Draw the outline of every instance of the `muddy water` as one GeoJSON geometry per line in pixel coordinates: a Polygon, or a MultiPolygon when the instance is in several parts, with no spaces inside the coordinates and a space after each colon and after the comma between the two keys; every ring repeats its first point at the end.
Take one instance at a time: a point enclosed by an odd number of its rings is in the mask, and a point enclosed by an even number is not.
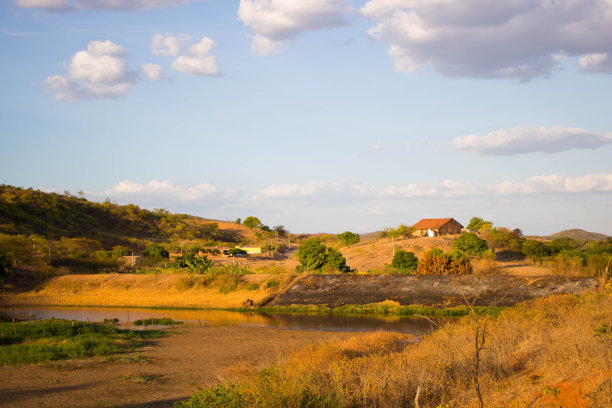
{"type": "Polygon", "coordinates": [[[295,330],[348,331],[374,331],[381,330],[417,334],[424,334],[432,330],[432,325],[425,319],[417,317],[383,316],[354,316],[323,314],[246,313],[226,311],[200,310],[166,310],[131,308],[75,307],[14,307],[12,308],[0,308],[0,316],[7,320],[14,318],[20,320],[44,319],[53,318],[97,322],[115,318],[119,319],[120,325],[133,326],[129,323],[141,319],[168,317],[188,325],[215,326],[242,326],[275,328],[295,330]]]}

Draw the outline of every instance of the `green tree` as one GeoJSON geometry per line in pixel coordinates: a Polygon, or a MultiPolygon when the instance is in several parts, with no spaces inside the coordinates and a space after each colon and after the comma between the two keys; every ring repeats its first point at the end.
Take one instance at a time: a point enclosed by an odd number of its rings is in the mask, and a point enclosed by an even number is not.
{"type": "Polygon", "coordinates": [[[397,250],[393,258],[391,263],[394,268],[400,272],[406,273],[414,271],[417,269],[419,263],[418,259],[413,252],[410,252],[402,250],[397,250]]]}
{"type": "Polygon", "coordinates": [[[273,228],[276,232],[278,237],[283,237],[285,236],[287,231],[285,229],[283,225],[278,225],[273,228]]]}
{"type": "Polygon", "coordinates": [[[522,253],[531,258],[533,262],[539,262],[543,261],[546,257],[550,255],[549,249],[540,241],[532,240],[527,239],[522,246],[522,253]]]}
{"type": "Polygon", "coordinates": [[[302,266],[307,270],[319,270],[324,266],[327,260],[327,247],[317,238],[311,238],[302,242],[298,247],[297,256],[302,266]]]}
{"type": "Polygon", "coordinates": [[[326,266],[327,266],[334,270],[337,270],[344,273],[350,272],[350,267],[347,266],[346,262],[346,258],[337,250],[328,246],[326,257],[326,266]]]}
{"type": "Polygon", "coordinates": [[[169,257],[169,252],[161,245],[156,243],[154,244],[148,245],[145,249],[142,255],[148,258],[159,259],[165,258],[168,259],[169,257]]]}
{"type": "Polygon", "coordinates": [[[476,231],[482,229],[483,227],[488,228],[486,227],[491,228],[492,226],[492,222],[488,221],[486,221],[483,219],[479,217],[472,217],[466,229],[472,231],[476,231]]]}
{"type": "Polygon", "coordinates": [[[476,256],[480,255],[489,249],[486,241],[480,238],[474,233],[468,233],[460,235],[457,239],[456,238],[453,242],[452,246],[455,251],[459,251],[463,252],[467,254],[476,256]]]}
{"type": "Polygon", "coordinates": [[[261,221],[256,217],[252,216],[248,216],[250,217],[245,218],[242,224],[249,228],[259,228],[263,225],[261,221]]]}
{"type": "Polygon", "coordinates": [[[349,231],[346,231],[342,233],[337,235],[341,242],[346,246],[354,245],[360,242],[360,235],[349,231]]]}
{"type": "Polygon", "coordinates": [[[241,224],[242,221],[241,218],[237,218],[235,221],[236,224],[241,224]]]}

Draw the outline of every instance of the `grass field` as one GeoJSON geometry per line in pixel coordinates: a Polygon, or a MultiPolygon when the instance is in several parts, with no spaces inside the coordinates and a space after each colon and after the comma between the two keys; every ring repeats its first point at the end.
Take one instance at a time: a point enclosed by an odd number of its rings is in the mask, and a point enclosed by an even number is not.
{"type": "Polygon", "coordinates": [[[109,325],[51,319],[42,321],[11,323],[0,323],[0,365],[26,364],[74,358],[84,358],[99,355],[109,355],[132,350],[141,345],[142,340],[156,338],[163,336],[164,332],[156,330],[145,330],[139,331],[121,330],[109,325]]]}

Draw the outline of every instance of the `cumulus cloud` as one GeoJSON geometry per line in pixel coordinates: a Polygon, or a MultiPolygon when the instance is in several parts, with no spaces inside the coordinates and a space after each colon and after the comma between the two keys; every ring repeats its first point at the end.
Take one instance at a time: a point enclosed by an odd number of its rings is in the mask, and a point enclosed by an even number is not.
{"type": "Polygon", "coordinates": [[[612,72],[612,55],[605,53],[591,53],[593,54],[588,54],[580,58],[579,63],[582,70],[586,72],[597,73],[607,73],[612,72]]]}
{"type": "Polygon", "coordinates": [[[177,184],[167,181],[152,180],[147,183],[140,183],[127,180],[123,180],[101,194],[109,197],[153,203],[176,202],[188,203],[191,202],[216,202],[230,199],[236,195],[235,191],[231,190],[221,190],[212,184],[202,183],[190,187],[177,184]]]}
{"type": "Polygon", "coordinates": [[[349,4],[350,0],[310,0],[306,1],[284,0],[241,0],[238,11],[238,17],[245,26],[250,27],[253,33],[251,48],[252,52],[258,55],[266,55],[279,52],[283,45],[295,38],[304,32],[313,30],[338,27],[346,24],[344,17],[354,9],[349,4]]]}
{"type": "Polygon", "coordinates": [[[93,9],[119,11],[126,11],[130,12],[145,11],[157,7],[182,5],[196,0],[17,0],[16,4],[21,7],[26,8],[37,8],[52,12],[58,12],[73,11],[87,9],[93,9]]]}
{"type": "Polygon", "coordinates": [[[216,45],[213,40],[205,36],[197,43],[193,43],[191,36],[175,36],[168,34],[156,34],[152,37],[151,48],[153,54],[177,57],[171,63],[171,69],[196,75],[205,76],[218,76],[220,72],[219,66],[216,58],[212,53],[216,45]]]}
{"type": "Polygon", "coordinates": [[[75,102],[82,99],[105,98],[115,98],[126,94],[135,84],[138,78],[137,73],[129,70],[127,64],[127,53],[124,48],[110,41],[91,41],[86,50],[78,51],[67,65],[67,73],[65,77],[57,75],[48,77],[45,82],[49,90],[55,93],[55,99],[62,101],[75,102]]]}
{"type": "Polygon", "coordinates": [[[163,77],[163,70],[161,66],[157,64],[149,63],[142,65],[141,69],[146,78],[150,81],[160,81],[163,77]]]}
{"type": "Polygon", "coordinates": [[[603,146],[612,143],[612,133],[605,134],[600,132],[594,132],[577,128],[568,128],[559,126],[547,127],[529,127],[523,126],[494,131],[483,136],[469,135],[456,138],[452,143],[455,148],[469,151],[481,155],[511,155],[534,152],[553,153],[575,149],[595,149],[603,146]]]}
{"type": "Polygon", "coordinates": [[[443,75],[454,77],[503,78],[526,80],[546,76],[567,56],[580,57],[580,68],[586,72],[612,72],[612,41],[612,3],[608,0],[559,0],[555,1],[511,0],[496,2],[485,0],[370,0],[361,9],[361,14],[377,24],[366,32],[373,38],[389,44],[389,55],[394,59],[396,72],[413,73],[429,65],[443,75]]]}
{"type": "Polygon", "coordinates": [[[612,174],[595,174],[576,177],[564,177],[554,174],[535,176],[522,181],[505,181],[495,184],[483,184],[453,180],[446,180],[440,183],[420,185],[416,184],[379,186],[367,185],[355,181],[325,183],[313,182],[302,185],[272,185],[259,192],[255,197],[255,201],[285,200],[304,201],[319,201],[324,200],[353,202],[385,199],[404,200],[427,198],[451,198],[485,196],[529,195],[557,193],[561,194],[590,193],[612,193],[612,174]]]}

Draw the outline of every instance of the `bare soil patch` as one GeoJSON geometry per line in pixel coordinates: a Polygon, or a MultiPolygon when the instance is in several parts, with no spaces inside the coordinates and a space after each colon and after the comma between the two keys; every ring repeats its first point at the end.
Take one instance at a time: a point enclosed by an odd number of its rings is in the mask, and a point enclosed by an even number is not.
{"type": "Polygon", "coordinates": [[[47,364],[0,367],[0,407],[171,407],[175,401],[182,400],[193,394],[199,387],[217,385],[229,379],[239,381],[259,369],[269,366],[290,352],[327,339],[345,339],[350,337],[367,335],[369,333],[285,330],[262,328],[228,327],[188,327],[182,333],[148,342],[147,346],[133,353],[79,360],[72,360],[47,364]]]}

